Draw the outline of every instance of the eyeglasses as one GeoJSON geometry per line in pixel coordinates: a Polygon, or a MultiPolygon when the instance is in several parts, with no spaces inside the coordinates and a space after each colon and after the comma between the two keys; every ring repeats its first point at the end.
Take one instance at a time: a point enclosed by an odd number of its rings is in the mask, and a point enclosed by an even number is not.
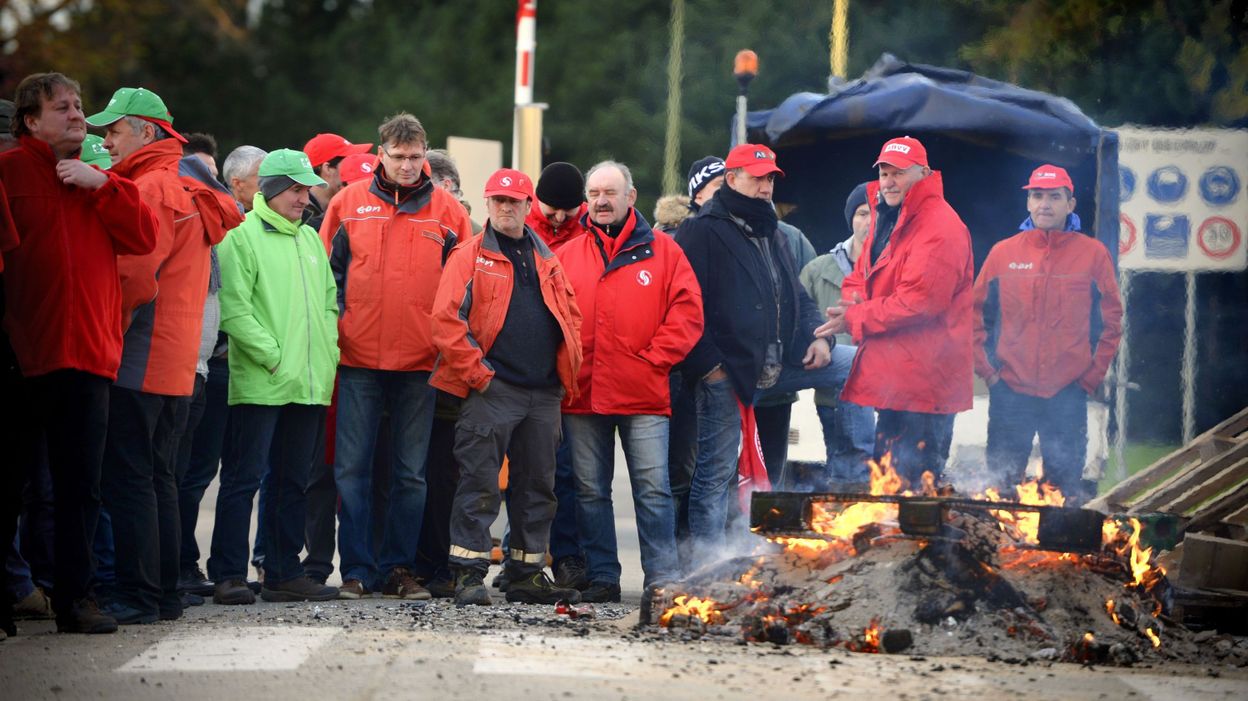
{"type": "Polygon", "coordinates": [[[421,163],[426,158],[425,154],[413,155],[397,155],[393,154],[387,149],[383,148],[381,149],[388,158],[401,164],[404,163],[410,163],[414,165],[421,163]]]}

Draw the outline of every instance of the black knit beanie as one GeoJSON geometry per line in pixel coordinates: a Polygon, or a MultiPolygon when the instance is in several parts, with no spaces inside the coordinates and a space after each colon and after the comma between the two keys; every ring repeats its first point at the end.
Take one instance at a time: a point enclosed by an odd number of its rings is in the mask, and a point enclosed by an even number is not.
{"type": "Polygon", "coordinates": [[[846,203],[844,212],[848,230],[852,235],[853,231],[853,220],[854,214],[859,206],[867,203],[867,183],[862,183],[855,187],[849,196],[846,203]]]}
{"type": "Polygon", "coordinates": [[[688,194],[691,200],[695,199],[697,194],[712,180],[717,177],[722,176],[725,172],[724,159],[714,156],[708,156],[693,162],[688,175],[688,194]]]}
{"type": "Polygon", "coordinates": [[[541,173],[536,186],[536,195],[538,200],[553,208],[564,210],[577,208],[584,200],[585,183],[582,174],[574,165],[564,162],[554,162],[545,167],[541,173]]]}

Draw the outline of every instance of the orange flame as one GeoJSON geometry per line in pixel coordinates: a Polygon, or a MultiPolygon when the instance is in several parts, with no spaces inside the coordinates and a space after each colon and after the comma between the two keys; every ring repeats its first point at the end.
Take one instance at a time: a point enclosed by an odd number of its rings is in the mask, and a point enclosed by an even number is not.
{"type": "Polygon", "coordinates": [[[676,597],[673,601],[673,606],[668,609],[661,615],[659,625],[666,627],[670,626],[672,618],[679,615],[692,618],[696,617],[708,625],[722,622],[724,618],[723,614],[718,610],[718,603],[713,600],[682,595],[676,597]]]}
{"type": "Polygon", "coordinates": [[[1166,569],[1152,562],[1153,548],[1140,548],[1140,542],[1142,527],[1140,520],[1133,517],[1129,519],[1131,531],[1128,536],[1114,520],[1107,520],[1103,528],[1103,539],[1121,555],[1127,559],[1132,578],[1127,587],[1139,587],[1146,591],[1151,590],[1166,574],[1166,569]],[[1126,538],[1125,544],[1121,542],[1125,534],[1126,538]]]}
{"type": "MultiPolygon", "coordinates": [[[[1039,512],[1028,512],[992,511],[1001,524],[1003,530],[1020,543],[1038,545],[1039,512]]],[[[1064,506],[1065,498],[1058,488],[1046,482],[1042,482],[1037,479],[1029,479],[1015,487],[1018,502],[1022,504],[1042,506],[1064,506]]],[[[995,488],[988,488],[983,494],[976,497],[989,501],[1005,501],[995,488]]]]}
{"type": "Polygon", "coordinates": [[[1095,639],[1094,635],[1091,631],[1084,633],[1083,639],[1085,643],[1090,645],[1095,643],[1095,639]]]}
{"type": "Polygon", "coordinates": [[[1161,645],[1161,641],[1159,636],[1154,631],[1150,626],[1144,629],[1145,635],[1149,638],[1154,648],[1159,648],[1161,645]]]}
{"type": "Polygon", "coordinates": [[[878,652],[880,648],[882,632],[878,619],[872,619],[869,626],[864,631],[864,651],[869,652],[878,652]]]}
{"type": "Polygon", "coordinates": [[[1115,624],[1121,625],[1121,620],[1116,611],[1116,602],[1111,598],[1107,598],[1105,605],[1105,609],[1115,624]]]}

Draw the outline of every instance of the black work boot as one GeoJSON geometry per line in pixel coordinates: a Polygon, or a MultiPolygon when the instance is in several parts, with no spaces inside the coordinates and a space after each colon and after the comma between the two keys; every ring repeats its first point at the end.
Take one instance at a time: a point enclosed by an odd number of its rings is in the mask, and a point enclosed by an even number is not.
{"type": "Polygon", "coordinates": [[[455,569],[455,590],[454,597],[457,606],[479,605],[488,606],[492,604],[489,592],[485,585],[483,573],[474,569],[455,569]]]}
{"type": "Polygon", "coordinates": [[[554,604],[561,601],[569,603],[580,603],[582,594],[574,588],[559,587],[554,584],[544,570],[539,570],[527,575],[514,574],[505,597],[508,602],[545,604],[554,604]]]}
{"type": "Polygon", "coordinates": [[[571,556],[560,559],[553,568],[555,585],[565,588],[571,588],[583,591],[588,587],[590,583],[587,577],[586,563],[578,556],[571,556]]]}
{"type": "Polygon", "coordinates": [[[618,583],[600,582],[593,582],[587,588],[582,591],[581,601],[591,603],[617,603],[621,601],[621,589],[618,583]]]}
{"type": "Polygon", "coordinates": [[[273,602],[316,601],[324,601],[336,599],[340,591],[335,587],[319,584],[308,577],[305,575],[280,583],[265,582],[262,586],[261,597],[264,601],[273,602]]]}

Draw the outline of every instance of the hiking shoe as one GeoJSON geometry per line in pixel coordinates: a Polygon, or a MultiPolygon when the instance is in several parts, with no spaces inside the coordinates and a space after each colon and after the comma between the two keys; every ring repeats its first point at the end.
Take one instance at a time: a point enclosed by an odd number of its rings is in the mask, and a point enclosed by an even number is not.
{"type": "Polygon", "coordinates": [[[213,603],[220,605],[250,605],[255,603],[255,595],[246,582],[240,579],[231,579],[223,582],[218,582],[215,586],[213,596],[213,603]]]}
{"type": "Polygon", "coordinates": [[[178,584],[178,589],[193,594],[203,597],[212,596],[215,592],[215,587],[213,583],[197,565],[193,568],[183,570],[179,577],[178,584]]]}
{"type": "Polygon", "coordinates": [[[159,616],[158,612],[147,612],[114,600],[102,609],[102,613],[112,618],[117,625],[142,625],[154,623],[158,620],[159,616]]]}
{"type": "Polygon", "coordinates": [[[31,593],[20,601],[13,605],[12,615],[14,620],[33,619],[45,620],[54,618],[51,601],[42,588],[36,586],[31,593]]]}
{"type": "Polygon", "coordinates": [[[349,578],[343,582],[343,584],[338,591],[338,598],[346,600],[357,600],[366,597],[371,597],[372,593],[364,584],[362,580],[355,578],[349,578]]]}
{"type": "Polygon", "coordinates": [[[505,566],[502,571],[494,577],[491,583],[491,586],[497,589],[502,593],[505,593],[508,589],[511,580],[505,566]]]}
{"type": "Polygon", "coordinates": [[[63,633],[103,634],[116,632],[118,625],[117,620],[101,611],[96,601],[90,598],[85,598],[75,601],[69,612],[57,615],[56,619],[57,631],[63,633]]]}
{"type": "Polygon", "coordinates": [[[438,575],[426,583],[425,587],[430,593],[433,598],[442,599],[455,598],[456,589],[454,580],[444,575],[438,575]]]}
{"type": "Polygon", "coordinates": [[[560,602],[577,603],[581,602],[581,593],[574,588],[559,587],[554,584],[544,570],[539,570],[529,575],[518,578],[512,580],[506,594],[506,601],[520,603],[553,604],[560,602]]]}
{"type": "Polygon", "coordinates": [[[573,556],[561,559],[556,565],[553,571],[555,575],[554,581],[557,586],[582,590],[589,586],[585,562],[581,558],[573,556]]]}
{"type": "Polygon", "coordinates": [[[339,590],[335,587],[318,584],[306,576],[302,575],[293,579],[279,583],[273,583],[265,582],[262,587],[261,597],[264,601],[273,602],[316,601],[325,601],[337,598],[339,590]]]}
{"type": "Polygon", "coordinates": [[[619,585],[615,583],[599,582],[592,582],[581,594],[581,601],[592,603],[617,603],[621,601],[621,589],[619,585]]]}
{"type": "Polygon", "coordinates": [[[463,570],[456,575],[454,597],[456,605],[460,607],[471,605],[477,605],[488,606],[492,604],[489,592],[484,583],[483,574],[476,570],[463,570]]]}
{"type": "Polygon", "coordinates": [[[185,608],[200,606],[204,605],[205,601],[205,597],[188,591],[182,591],[179,596],[182,607],[185,608]]]}
{"type": "Polygon", "coordinates": [[[384,598],[396,598],[410,600],[428,600],[432,598],[431,594],[415,577],[409,569],[402,567],[396,567],[388,576],[383,587],[382,594],[384,598]]]}

